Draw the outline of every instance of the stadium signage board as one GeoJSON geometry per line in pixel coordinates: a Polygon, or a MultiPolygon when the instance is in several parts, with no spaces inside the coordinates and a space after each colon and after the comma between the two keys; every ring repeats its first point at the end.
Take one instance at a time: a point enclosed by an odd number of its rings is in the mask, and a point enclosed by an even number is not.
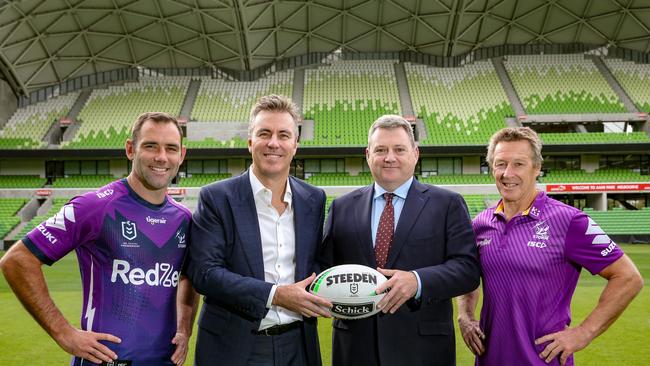
{"type": "Polygon", "coordinates": [[[35,194],[40,197],[47,197],[52,195],[53,191],[50,189],[38,189],[35,194]]]}
{"type": "Polygon", "coordinates": [[[546,184],[546,191],[554,193],[561,192],[617,192],[650,191],[650,184],[646,183],[622,183],[618,184],[546,184]]]}

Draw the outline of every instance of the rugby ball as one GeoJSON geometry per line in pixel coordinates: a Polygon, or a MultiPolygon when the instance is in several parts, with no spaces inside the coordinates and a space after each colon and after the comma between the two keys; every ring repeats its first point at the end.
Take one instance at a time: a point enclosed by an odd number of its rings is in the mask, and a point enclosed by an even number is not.
{"type": "Polygon", "coordinates": [[[333,317],[344,319],[359,319],[371,316],[380,311],[377,308],[377,303],[383,298],[385,294],[376,294],[375,289],[383,283],[387,281],[386,277],[375,269],[366,266],[355,264],[347,264],[332,267],[319,274],[311,284],[309,289],[311,293],[329,300],[334,305],[329,311],[333,317]]]}

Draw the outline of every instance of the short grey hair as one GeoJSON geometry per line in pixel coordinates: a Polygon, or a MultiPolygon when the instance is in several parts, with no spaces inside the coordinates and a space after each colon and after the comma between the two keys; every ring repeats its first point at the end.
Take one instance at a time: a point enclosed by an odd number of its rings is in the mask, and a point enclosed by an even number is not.
{"type": "Polygon", "coordinates": [[[405,130],[409,138],[412,147],[415,147],[415,140],[413,131],[410,123],[405,119],[401,116],[397,115],[383,115],[373,122],[369,130],[368,135],[368,146],[370,146],[370,141],[373,134],[377,129],[390,129],[401,128],[405,130]]]}
{"type": "Polygon", "coordinates": [[[289,113],[294,121],[294,133],[297,141],[299,134],[298,124],[301,120],[299,109],[288,97],[280,95],[271,94],[271,95],[261,97],[251,109],[248,131],[249,137],[252,137],[254,126],[254,122],[256,117],[260,112],[265,111],[281,113],[289,113]]]}
{"type": "Polygon", "coordinates": [[[508,127],[500,130],[493,134],[490,140],[487,150],[487,155],[486,160],[491,168],[494,160],[494,152],[497,144],[501,142],[523,141],[527,141],[531,147],[532,155],[531,157],[534,164],[541,167],[543,160],[541,151],[542,149],[542,142],[537,133],[529,127],[508,127]]]}

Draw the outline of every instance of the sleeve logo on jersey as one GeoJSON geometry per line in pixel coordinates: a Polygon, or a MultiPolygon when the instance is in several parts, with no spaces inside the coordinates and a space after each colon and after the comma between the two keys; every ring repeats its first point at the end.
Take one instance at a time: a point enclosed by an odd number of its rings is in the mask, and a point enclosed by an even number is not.
{"type": "Polygon", "coordinates": [[[137,236],[137,231],[135,222],[127,221],[121,221],[122,236],[128,240],[134,240],[137,236]]]}
{"type": "Polygon", "coordinates": [[[125,284],[132,284],[137,286],[145,284],[152,286],[173,287],[177,287],[179,279],[179,272],[174,270],[173,264],[156,262],[153,268],[146,270],[142,268],[136,267],[131,268],[130,264],[127,260],[114,259],[112,268],[111,281],[113,283],[117,282],[118,277],[125,284]]]}
{"type": "Polygon", "coordinates": [[[589,217],[589,221],[585,235],[595,235],[592,241],[592,245],[607,245],[607,247],[601,251],[602,257],[606,256],[613,251],[616,245],[602,229],[593,219],[589,217]]]}
{"type": "Polygon", "coordinates": [[[114,190],[112,189],[107,189],[101,192],[96,192],[96,196],[101,199],[109,196],[113,194],[114,192],[114,190]]]}
{"type": "Polygon", "coordinates": [[[46,220],[45,226],[55,228],[66,232],[65,220],[67,220],[74,223],[75,221],[74,209],[72,204],[66,204],[59,210],[57,214],[46,220]]]}

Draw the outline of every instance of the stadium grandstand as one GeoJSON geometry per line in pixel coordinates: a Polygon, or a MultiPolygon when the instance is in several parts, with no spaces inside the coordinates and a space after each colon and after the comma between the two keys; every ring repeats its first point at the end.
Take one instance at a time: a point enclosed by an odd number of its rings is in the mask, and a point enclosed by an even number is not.
{"type": "Polygon", "coordinates": [[[326,190],[330,199],[373,181],[364,157],[368,126],[382,114],[399,114],[411,121],[421,153],[416,173],[419,180],[463,193],[472,217],[499,199],[484,158],[489,136],[505,126],[530,126],[543,136],[545,161],[538,188],[587,212],[618,240],[650,242],[650,215],[650,89],[646,88],[650,77],[650,8],[628,2],[594,2],[585,0],[535,1],[412,2],[370,1],[214,2],[135,1],[123,4],[106,0],[84,1],[53,0],[45,2],[0,2],[0,231],[6,247],[63,204],[65,199],[125,176],[131,167],[122,150],[131,122],[143,111],[164,111],[180,118],[189,152],[169,192],[193,209],[200,186],[242,173],[251,164],[247,144],[249,109],[259,96],[274,93],[290,96],[303,112],[298,153],[292,165],[292,174],[326,190]]]}

